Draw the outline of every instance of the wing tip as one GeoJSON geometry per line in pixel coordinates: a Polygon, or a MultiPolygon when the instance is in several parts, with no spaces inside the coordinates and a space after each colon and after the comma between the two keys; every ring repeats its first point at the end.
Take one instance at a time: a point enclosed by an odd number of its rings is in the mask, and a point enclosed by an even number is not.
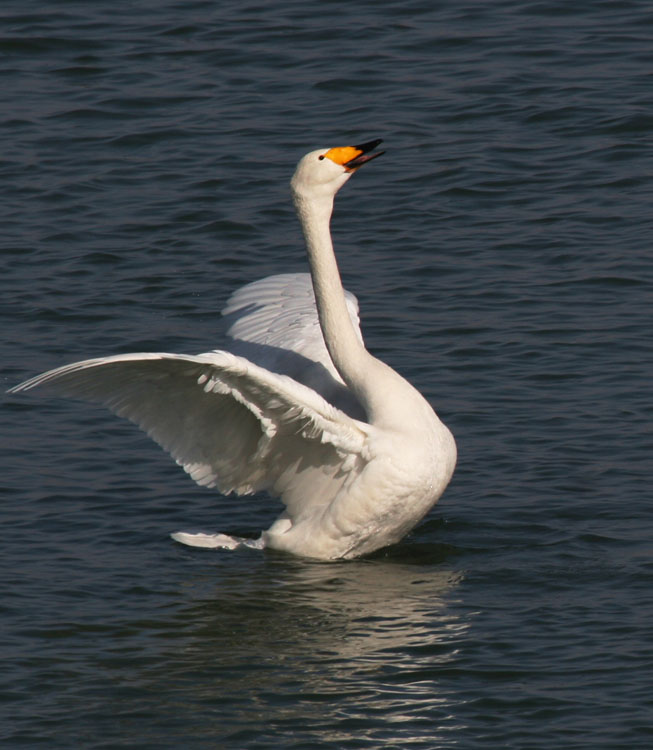
{"type": "Polygon", "coordinates": [[[187,546],[211,549],[215,549],[219,548],[232,550],[242,545],[241,542],[233,537],[219,533],[214,533],[210,534],[199,532],[185,532],[182,531],[169,534],[173,540],[187,546]]]}

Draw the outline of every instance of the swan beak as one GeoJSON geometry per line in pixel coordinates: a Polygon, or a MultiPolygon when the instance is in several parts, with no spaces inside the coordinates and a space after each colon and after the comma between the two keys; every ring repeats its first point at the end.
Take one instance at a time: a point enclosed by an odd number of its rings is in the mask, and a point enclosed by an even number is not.
{"type": "Polygon", "coordinates": [[[348,172],[353,172],[365,163],[370,161],[386,152],[382,151],[371,153],[382,141],[382,139],[376,139],[356,146],[338,147],[330,149],[325,156],[341,166],[348,172]]]}

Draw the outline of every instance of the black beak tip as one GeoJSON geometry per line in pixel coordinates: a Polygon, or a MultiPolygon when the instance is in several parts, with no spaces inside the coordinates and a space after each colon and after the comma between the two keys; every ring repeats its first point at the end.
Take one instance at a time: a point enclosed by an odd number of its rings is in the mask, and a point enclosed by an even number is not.
{"type": "Polygon", "coordinates": [[[364,154],[372,150],[382,143],[383,139],[379,138],[353,147],[357,149],[361,150],[364,154]]]}
{"type": "Polygon", "coordinates": [[[371,153],[375,147],[382,143],[382,139],[378,139],[353,147],[361,152],[358,156],[343,165],[349,170],[355,169],[385,153],[382,151],[371,153]]]}

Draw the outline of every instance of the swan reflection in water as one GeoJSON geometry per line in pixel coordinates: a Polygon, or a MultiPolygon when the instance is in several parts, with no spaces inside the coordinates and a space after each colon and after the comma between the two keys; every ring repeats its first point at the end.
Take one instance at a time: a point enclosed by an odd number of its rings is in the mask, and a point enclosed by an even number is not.
{"type": "MultiPolygon", "coordinates": [[[[442,565],[413,564],[385,559],[362,560],[345,563],[309,563],[271,556],[265,561],[255,561],[245,577],[241,565],[221,569],[217,583],[214,570],[188,581],[180,594],[187,602],[179,616],[188,626],[184,629],[183,646],[164,656],[165,670],[158,676],[169,685],[177,681],[185,686],[175,699],[192,703],[211,697],[219,703],[221,695],[230,695],[229,713],[246,726],[251,725],[253,705],[256,709],[256,724],[280,730],[285,726],[305,727],[312,741],[328,741],[345,747],[355,734],[348,726],[353,720],[384,728],[383,741],[405,741],[408,724],[427,722],[433,740],[457,721],[454,699],[440,690],[438,672],[455,664],[460,645],[469,626],[449,607],[463,574],[442,565]]],[[[215,732],[223,731],[216,716],[215,732]]]]}

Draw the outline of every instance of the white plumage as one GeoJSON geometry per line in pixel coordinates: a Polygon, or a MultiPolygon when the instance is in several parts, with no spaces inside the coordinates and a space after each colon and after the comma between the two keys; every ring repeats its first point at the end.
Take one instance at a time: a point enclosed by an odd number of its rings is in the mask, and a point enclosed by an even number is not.
{"type": "MultiPolygon", "coordinates": [[[[169,453],[199,485],[244,495],[264,490],[282,499],[286,510],[262,536],[259,544],[318,559],[352,558],[397,541],[419,521],[442,494],[453,472],[457,452],[452,436],[420,394],[400,376],[365,350],[358,322],[358,305],[355,297],[342,289],[330,238],[329,224],[335,193],[359,166],[377,156],[376,141],[361,146],[316,150],[301,159],[292,182],[293,195],[305,235],[311,274],[286,274],[269,277],[243,287],[231,296],[224,311],[230,321],[231,351],[215,351],[197,355],[141,353],[112,356],[78,362],[41,374],[13,388],[12,393],[48,385],[61,394],[101,403],[118,415],[132,420],[169,453]]],[[[172,536],[190,545],[234,548],[241,542],[225,535],[179,533],[172,536]]]]}

